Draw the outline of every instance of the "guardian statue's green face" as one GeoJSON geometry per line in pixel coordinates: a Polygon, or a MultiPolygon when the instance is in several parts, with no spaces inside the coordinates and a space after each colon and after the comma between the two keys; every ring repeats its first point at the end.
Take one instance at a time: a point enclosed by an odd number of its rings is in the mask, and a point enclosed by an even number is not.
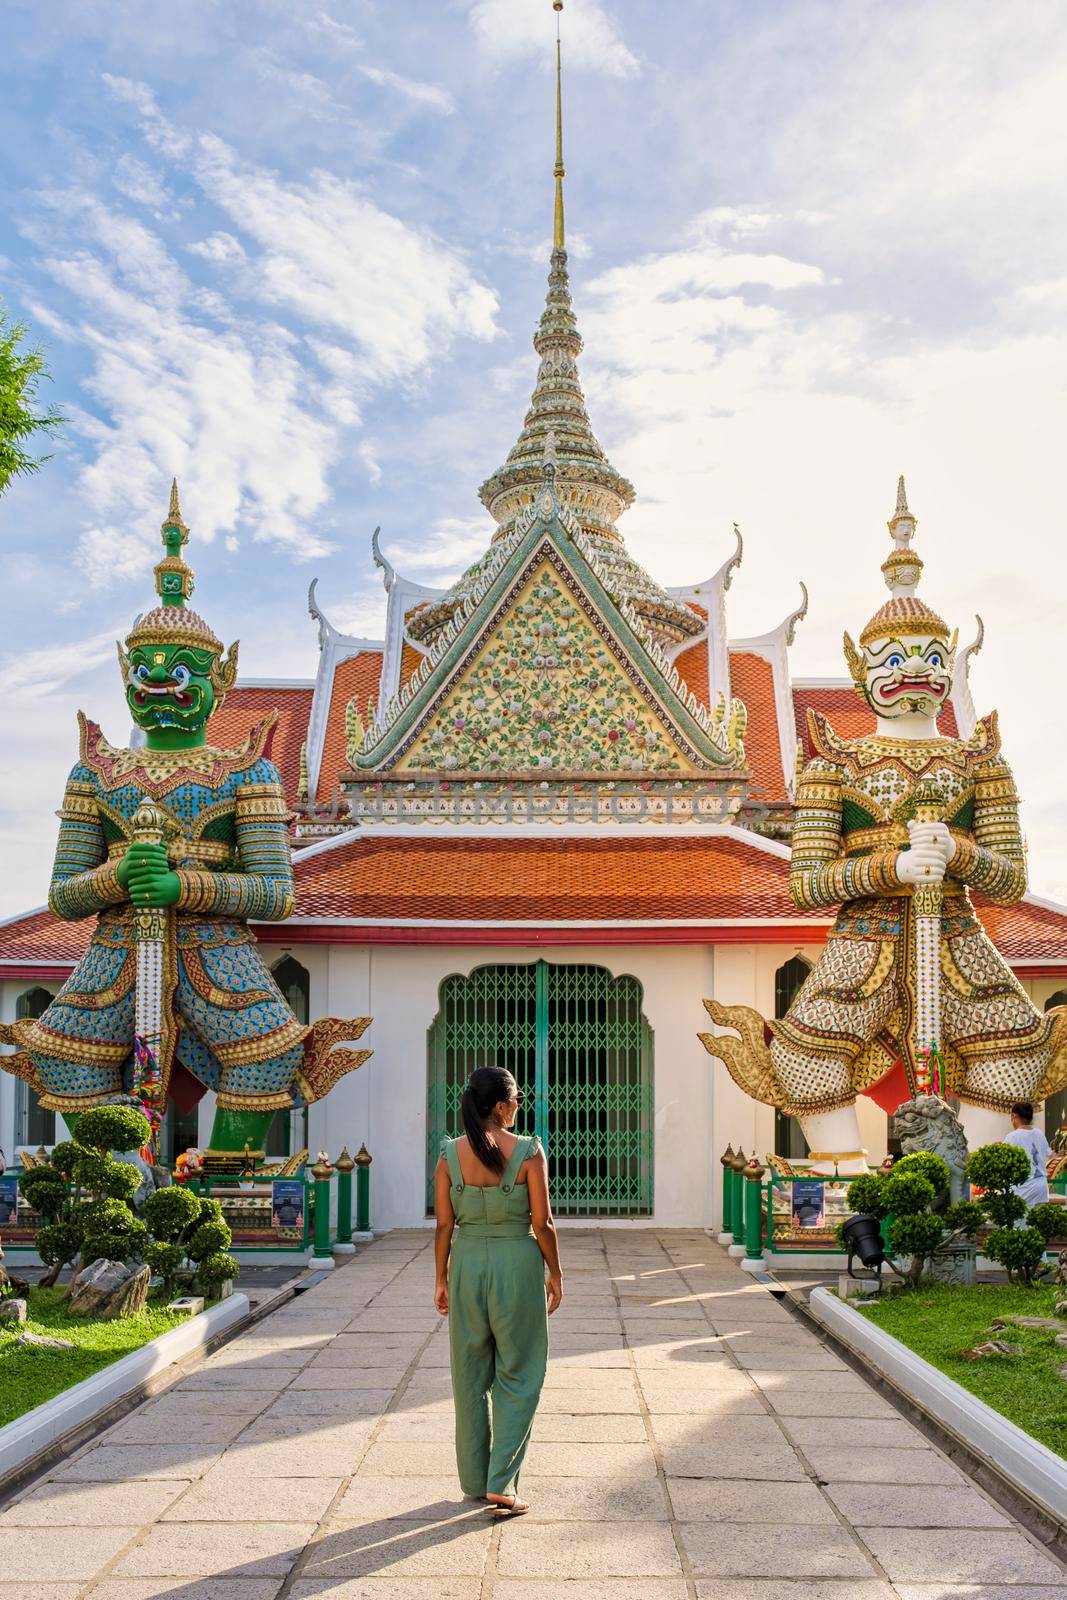
{"type": "Polygon", "coordinates": [[[171,647],[147,644],[132,649],[125,663],[127,701],[134,723],[147,733],[165,729],[197,734],[203,730],[215,706],[216,694],[212,679],[219,658],[213,653],[188,646],[171,647]]]}
{"type": "Polygon", "coordinates": [[[237,677],[237,643],[224,655],[222,643],[203,619],[186,605],[193,589],[193,574],[180,555],[189,533],[182,519],[174,483],[168,516],[161,527],[166,554],[155,570],[159,606],[137,619],[118,655],[129,709],[136,725],[145,732],[150,747],[180,749],[204,743],[206,722],[237,677]]]}

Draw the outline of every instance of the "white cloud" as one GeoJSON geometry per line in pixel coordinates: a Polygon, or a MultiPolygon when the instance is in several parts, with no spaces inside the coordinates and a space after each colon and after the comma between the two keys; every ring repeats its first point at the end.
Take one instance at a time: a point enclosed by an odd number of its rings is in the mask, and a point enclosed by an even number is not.
{"type": "Polygon", "coordinates": [[[115,641],[129,630],[117,625],[64,645],[55,644],[0,660],[0,696],[17,696],[20,701],[51,695],[72,678],[82,676],[108,658],[115,656],[115,641]]]}
{"type": "Polygon", "coordinates": [[[160,173],[126,152],[117,161],[112,172],[112,182],[115,188],[127,198],[154,211],[157,216],[165,209],[168,216],[178,215],[174,209],[174,198],[166,186],[160,173]]]}
{"type": "Polygon", "coordinates": [[[401,543],[387,553],[395,566],[404,573],[419,573],[434,586],[445,587],[458,578],[467,567],[482,556],[488,548],[496,526],[483,513],[465,517],[450,516],[437,519],[427,534],[416,543],[401,543]]]}
{"type": "Polygon", "coordinates": [[[452,96],[445,89],[430,83],[409,78],[389,69],[364,64],[359,70],[371,82],[394,91],[413,103],[444,115],[454,115],[455,105],[452,96]]]}
{"type": "Polygon", "coordinates": [[[220,231],[201,240],[189,244],[186,248],[193,254],[213,263],[220,264],[245,261],[245,252],[239,240],[229,233],[220,231]]]}
{"type": "Polygon", "coordinates": [[[325,172],[312,173],[304,185],[287,184],[272,173],[240,161],[224,142],[211,135],[200,138],[195,173],[205,192],[262,251],[251,264],[246,288],[271,305],[296,313],[317,328],[335,330],[354,342],[362,354],[363,377],[373,381],[394,380],[417,371],[457,335],[489,340],[496,334],[496,295],[478,279],[460,255],[430,235],[381,209],[352,183],[325,172]]]}
{"type": "MultiPolygon", "coordinates": [[[[553,59],[551,19],[547,5],[531,4],[526,0],[471,0],[468,19],[480,49],[493,61],[504,62],[533,58],[547,64],[553,59]]],[[[565,62],[624,79],[640,72],[639,60],[623,41],[607,9],[597,0],[582,0],[564,15],[565,62]]]]}

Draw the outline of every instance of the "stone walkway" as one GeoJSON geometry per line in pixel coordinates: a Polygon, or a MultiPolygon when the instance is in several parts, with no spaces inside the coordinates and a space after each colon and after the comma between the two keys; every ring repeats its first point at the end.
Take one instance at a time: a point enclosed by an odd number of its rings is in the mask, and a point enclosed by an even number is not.
{"type": "Polygon", "coordinates": [[[63,1464],[0,1515],[0,1600],[174,1600],[268,1600],[324,1596],[347,1600],[826,1600],[1067,1600],[1064,1569],[904,1420],[751,1281],[703,1233],[624,1229],[564,1233],[566,1303],[553,1322],[553,1355],[522,1486],[534,1512],[495,1526],[480,1506],[461,1502],[454,1474],[446,1328],[431,1308],[432,1248],[427,1232],[391,1233],[311,1292],[287,1304],[63,1464]]]}

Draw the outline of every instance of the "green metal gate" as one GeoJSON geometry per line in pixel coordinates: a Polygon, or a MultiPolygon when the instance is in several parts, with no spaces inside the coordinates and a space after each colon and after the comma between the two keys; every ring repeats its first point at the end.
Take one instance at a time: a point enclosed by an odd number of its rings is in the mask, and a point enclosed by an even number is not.
{"type": "Polygon", "coordinates": [[[527,1099],[516,1127],[538,1133],[547,1153],[554,1207],[558,1215],[605,1216],[651,1215],[653,1210],[653,1032],[641,1012],[642,986],[632,975],[616,977],[594,965],[555,965],[539,961],[528,965],[495,965],[447,978],[440,987],[440,1009],[428,1034],[427,1202],[432,1210],[433,1173],[442,1137],[460,1132],[459,1100],[468,1075],[478,1065],[497,1064],[512,1072],[527,1099]]]}

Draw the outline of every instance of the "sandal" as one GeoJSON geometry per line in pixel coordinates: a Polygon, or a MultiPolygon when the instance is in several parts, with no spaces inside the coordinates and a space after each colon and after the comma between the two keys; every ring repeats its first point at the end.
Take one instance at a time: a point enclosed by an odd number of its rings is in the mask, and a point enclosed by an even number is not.
{"type": "Polygon", "coordinates": [[[487,1496],[490,1500],[490,1514],[501,1520],[508,1519],[526,1514],[530,1509],[529,1504],[521,1501],[515,1496],[500,1497],[500,1499],[495,1499],[487,1496]]]}

